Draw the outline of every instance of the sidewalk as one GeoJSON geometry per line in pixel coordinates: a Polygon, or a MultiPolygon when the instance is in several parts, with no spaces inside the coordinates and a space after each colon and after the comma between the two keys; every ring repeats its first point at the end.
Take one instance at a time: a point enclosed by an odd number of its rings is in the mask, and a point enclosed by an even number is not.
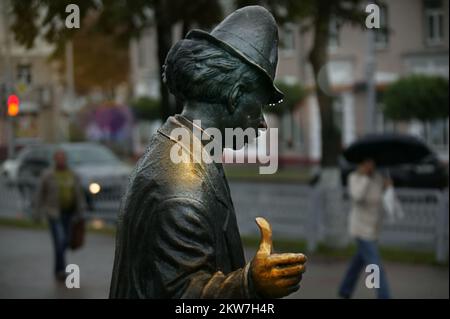
{"type": "MultiPolygon", "coordinates": [[[[107,298],[113,262],[114,240],[112,236],[88,233],[84,249],[76,252],[70,252],[68,256],[68,262],[79,264],[81,276],[79,289],[67,289],[64,284],[55,282],[52,276],[52,250],[49,232],[42,230],[34,230],[0,226],[0,298],[107,298]]],[[[385,264],[392,291],[393,296],[397,298],[449,298],[449,267],[438,267],[427,265],[413,265],[389,262],[385,264]]],[[[304,276],[302,288],[290,298],[336,298],[336,291],[348,261],[309,257],[307,272],[304,276]]],[[[361,280],[355,298],[373,298],[374,292],[366,288],[361,280]]],[[[255,251],[247,248],[246,253],[247,257],[251,257],[255,251]]]]}

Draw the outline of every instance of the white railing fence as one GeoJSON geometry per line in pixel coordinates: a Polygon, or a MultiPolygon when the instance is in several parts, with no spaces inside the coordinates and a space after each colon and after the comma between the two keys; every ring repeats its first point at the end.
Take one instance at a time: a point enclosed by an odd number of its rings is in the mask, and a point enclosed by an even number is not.
{"type": "MultiPolygon", "coordinates": [[[[348,216],[350,209],[350,203],[345,197],[342,189],[327,189],[292,183],[269,183],[231,182],[230,186],[240,230],[242,235],[259,236],[259,231],[257,226],[254,222],[255,217],[260,216],[267,218],[272,226],[275,239],[281,239],[306,240],[308,251],[314,251],[320,243],[336,247],[342,247],[351,242],[347,232],[348,216]]],[[[449,241],[448,190],[444,191],[424,189],[397,189],[396,191],[404,211],[404,218],[390,223],[386,221],[380,236],[381,245],[400,247],[417,250],[434,251],[437,261],[448,261],[449,241]]],[[[27,216],[27,202],[19,193],[17,189],[0,183],[0,216],[27,216]]],[[[89,213],[89,217],[100,218],[114,222],[117,217],[120,199],[118,195],[114,197],[97,196],[94,202],[95,211],[89,213]]]]}
{"type": "MultiPolygon", "coordinates": [[[[320,243],[335,247],[342,247],[347,245],[351,240],[348,234],[348,217],[350,209],[350,204],[342,189],[329,189],[314,188],[306,185],[234,182],[230,184],[238,221],[243,235],[259,236],[258,227],[252,222],[256,216],[266,217],[272,225],[275,238],[297,239],[307,241],[308,250],[314,251],[320,243]]],[[[390,222],[386,218],[378,241],[384,246],[406,248],[411,250],[434,251],[437,261],[442,262],[448,260],[449,241],[448,200],[448,190],[444,191],[424,189],[397,189],[396,192],[404,211],[404,218],[390,222]]]]}

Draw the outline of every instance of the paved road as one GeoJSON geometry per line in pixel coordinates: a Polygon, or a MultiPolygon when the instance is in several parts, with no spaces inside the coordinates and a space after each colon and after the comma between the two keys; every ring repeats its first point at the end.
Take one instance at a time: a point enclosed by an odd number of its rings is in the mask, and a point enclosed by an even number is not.
{"type": "MultiPolygon", "coordinates": [[[[79,264],[81,273],[81,287],[77,289],[67,289],[64,285],[54,281],[51,273],[52,261],[52,254],[49,235],[46,231],[21,229],[0,226],[0,298],[106,298],[108,294],[114,248],[114,238],[108,235],[88,234],[86,247],[78,252],[71,252],[68,257],[68,262],[79,264]]],[[[395,298],[449,298],[449,267],[438,267],[423,265],[414,265],[395,263],[386,263],[386,267],[395,298]]],[[[295,298],[336,298],[336,288],[346,267],[346,261],[342,261],[310,257],[308,265],[308,270],[304,277],[302,289],[290,297],[295,298]]],[[[373,298],[374,292],[364,287],[362,279],[355,297],[360,298],[373,298]]],[[[252,256],[254,252],[250,249],[246,249],[247,257],[252,256]]]]}

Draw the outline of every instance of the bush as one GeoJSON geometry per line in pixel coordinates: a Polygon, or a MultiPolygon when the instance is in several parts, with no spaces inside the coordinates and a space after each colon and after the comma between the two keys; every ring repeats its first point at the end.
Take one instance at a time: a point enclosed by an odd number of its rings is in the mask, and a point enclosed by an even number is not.
{"type": "Polygon", "coordinates": [[[276,85],[284,94],[283,102],[274,106],[267,106],[264,111],[280,116],[286,113],[290,113],[294,110],[295,106],[299,103],[304,99],[306,95],[306,91],[301,85],[297,84],[291,84],[284,81],[276,81],[276,85]]]}
{"type": "Polygon", "coordinates": [[[136,118],[140,120],[148,120],[150,121],[160,119],[161,115],[160,108],[160,100],[155,98],[147,97],[141,97],[131,103],[131,108],[136,118]]]}
{"type": "Polygon", "coordinates": [[[383,112],[386,117],[392,120],[409,120],[416,119],[424,122],[448,117],[449,113],[448,104],[449,93],[448,92],[448,80],[437,76],[413,75],[400,79],[389,86],[384,95],[384,107],[383,112]]]}

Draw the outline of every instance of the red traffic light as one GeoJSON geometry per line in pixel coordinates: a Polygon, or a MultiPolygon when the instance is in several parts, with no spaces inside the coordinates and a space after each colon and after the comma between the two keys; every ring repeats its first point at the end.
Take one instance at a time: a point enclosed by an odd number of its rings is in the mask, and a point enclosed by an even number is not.
{"type": "Polygon", "coordinates": [[[15,95],[11,95],[8,97],[7,104],[7,112],[8,116],[14,117],[18,115],[19,111],[19,98],[15,95]]]}

